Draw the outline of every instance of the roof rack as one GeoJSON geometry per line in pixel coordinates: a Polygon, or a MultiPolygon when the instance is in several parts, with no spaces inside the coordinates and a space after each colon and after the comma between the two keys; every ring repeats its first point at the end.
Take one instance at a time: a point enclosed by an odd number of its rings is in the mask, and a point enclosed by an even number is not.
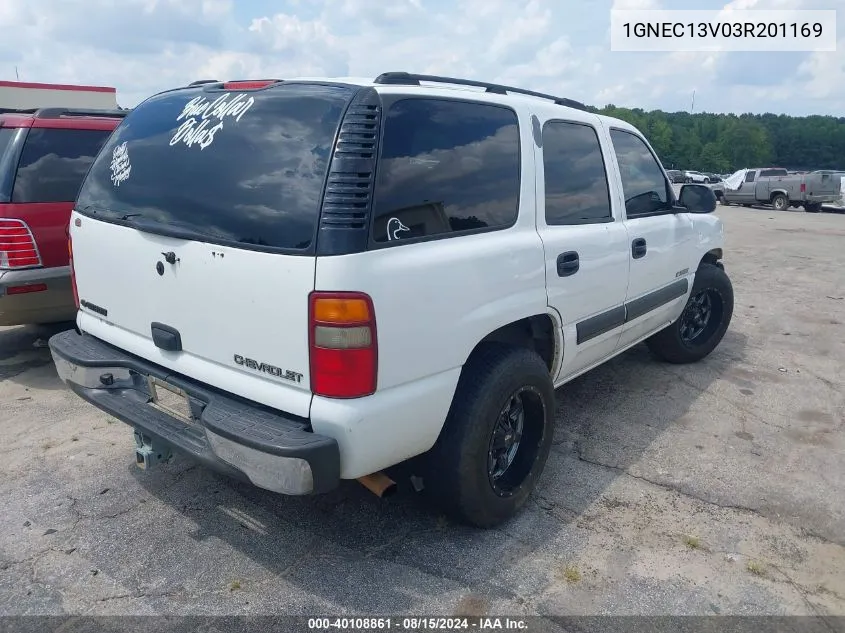
{"type": "Polygon", "coordinates": [[[421,81],[433,83],[440,83],[485,88],[485,92],[504,95],[514,93],[550,100],[559,105],[587,111],[588,107],[577,101],[565,98],[510,86],[465,79],[431,75],[416,74],[404,72],[386,72],[375,78],[374,83],[378,84],[399,85],[420,85],[421,81]]]}
{"type": "Polygon", "coordinates": [[[0,108],[0,114],[33,114],[37,112],[38,108],[22,108],[24,109],[16,108],[0,108]]]}

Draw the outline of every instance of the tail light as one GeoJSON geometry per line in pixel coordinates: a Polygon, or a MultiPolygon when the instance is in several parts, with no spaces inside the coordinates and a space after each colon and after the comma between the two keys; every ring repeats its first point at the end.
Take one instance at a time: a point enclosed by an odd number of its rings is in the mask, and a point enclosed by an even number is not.
{"type": "Polygon", "coordinates": [[[377,335],[374,308],[371,298],[364,293],[341,292],[314,292],[310,294],[309,321],[311,390],[314,394],[334,398],[355,398],[370,395],[375,392],[377,383],[377,335]]]}
{"type": "Polygon", "coordinates": [[[806,191],[806,183],[803,183],[800,185],[800,189],[801,193],[805,193],[806,191]]]}
{"type": "Polygon", "coordinates": [[[73,255],[72,238],[68,230],[68,249],[69,259],[70,277],[74,300],[77,310],[80,308],[80,304],[77,287],[73,262],[73,255]]]}
{"type": "Polygon", "coordinates": [[[5,269],[27,268],[41,266],[42,262],[32,233],[27,224],[21,220],[15,219],[0,219],[0,268],[5,269]]]}

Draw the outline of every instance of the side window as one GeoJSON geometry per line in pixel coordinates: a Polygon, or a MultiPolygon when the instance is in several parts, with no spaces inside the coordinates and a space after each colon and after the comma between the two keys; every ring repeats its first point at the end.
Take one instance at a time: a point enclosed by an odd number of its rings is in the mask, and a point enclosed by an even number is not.
{"type": "Polygon", "coordinates": [[[84,177],[97,154],[109,135],[110,131],[87,130],[50,129],[33,128],[29,132],[22,151],[12,196],[12,202],[19,203],[62,202],[71,202],[75,201],[84,177]]]}
{"type": "Polygon", "coordinates": [[[513,110],[493,105],[434,99],[403,99],[394,103],[387,112],[375,191],[373,237],[378,243],[488,228],[504,228],[513,224],[517,219],[520,185],[520,151],[517,118],[513,110]]]}
{"type": "Polygon", "coordinates": [[[657,161],[643,140],[630,132],[619,130],[611,130],[611,136],[620,169],[627,216],[632,217],[651,214],[669,209],[669,186],[657,161]]]}
{"type": "Polygon", "coordinates": [[[545,178],[545,216],[547,225],[564,225],[609,222],[613,220],[605,165],[597,133],[592,126],[581,124],[549,120],[543,127],[543,154],[545,178]]]}
{"type": "Polygon", "coordinates": [[[755,178],[756,172],[752,171],[748,171],[746,175],[745,182],[751,183],[755,181],[755,178]]]}

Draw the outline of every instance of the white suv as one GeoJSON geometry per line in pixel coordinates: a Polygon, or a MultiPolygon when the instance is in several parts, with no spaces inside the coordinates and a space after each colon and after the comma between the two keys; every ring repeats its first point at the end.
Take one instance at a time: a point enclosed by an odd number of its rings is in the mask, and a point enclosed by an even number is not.
{"type": "Polygon", "coordinates": [[[71,222],[72,263],[78,300],[77,329],[54,336],[49,343],[60,375],[78,395],[135,428],[138,465],[149,467],[175,450],[268,490],[295,495],[326,492],[344,479],[371,477],[396,464],[413,464],[414,483],[455,517],[479,526],[492,526],[515,514],[537,483],[552,443],[556,388],[641,341],[669,363],[699,361],[717,346],[730,323],[734,294],[721,264],[723,232],[709,188],[686,184],[677,199],[660,162],[643,136],[626,122],[595,115],[576,102],[510,87],[442,77],[387,73],[373,80],[319,79],[195,84],[155,95],[129,113],[97,158],[82,187],[71,222]]]}

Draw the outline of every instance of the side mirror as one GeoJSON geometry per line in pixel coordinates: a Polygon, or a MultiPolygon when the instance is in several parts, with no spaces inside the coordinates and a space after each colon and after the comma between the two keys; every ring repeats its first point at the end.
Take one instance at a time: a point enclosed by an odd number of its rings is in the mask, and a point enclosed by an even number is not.
{"type": "Polygon", "coordinates": [[[679,205],[685,208],[690,213],[711,213],[716,209],[717,203],[717,199],[711,188],[705,185],[695,184],[686,184],[681,187],[678,201],[679,205]]]}

